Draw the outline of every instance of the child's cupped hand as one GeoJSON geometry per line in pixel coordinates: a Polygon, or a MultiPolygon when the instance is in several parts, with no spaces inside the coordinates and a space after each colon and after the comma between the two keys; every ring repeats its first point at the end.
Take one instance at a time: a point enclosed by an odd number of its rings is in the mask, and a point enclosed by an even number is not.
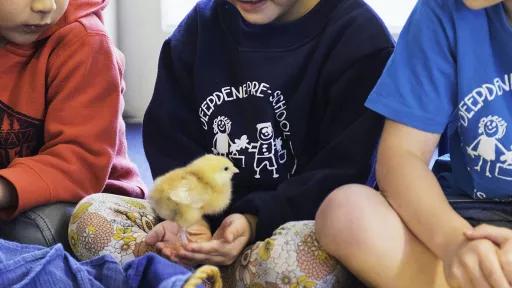
{"type": "MultiPolygon", "coordinates": [[[[160,255],[174,262],[181,263],[181,262],[176,256],[179,250],[183,250],[183,245],[179,238],[179,227],[174,221],[166,220],[155,226],[148,234],[145,239],[146,244],[154,246],[160,255]]],[[[201,222],[192,226],[187,229],[187,235],[188,241],[195,243],[208,241],[212,239],[212,235],[208,224],[204,222],[201,222]]]]}
{"type": "Polygon", "coordinates": [[[251,228],[246,217],[240,214],[232,214],[224,219],[222,223],[215,233],[210,241],[191,243],[187,243],[183,248],[178,250],[176,256],[179,262],[189,266],[194,266],[201,264],[219,265],[223,266],[232,264],[241,253],[248,243],[250,238],[251,228]]]}

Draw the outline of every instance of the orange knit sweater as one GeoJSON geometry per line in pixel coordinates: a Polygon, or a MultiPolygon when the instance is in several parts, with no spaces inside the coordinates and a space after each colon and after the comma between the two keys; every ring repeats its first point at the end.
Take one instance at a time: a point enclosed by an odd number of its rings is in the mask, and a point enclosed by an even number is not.
{"type": "Polygon", "coordinates": [[[121,118],[123,106],[123,55],[112,46],[102,23],[101,12],[107,4],[105,0],[70,0],[69,6],[63,17],[36,42],[29,46],[18,46],[9,42],[0,49],[0,174],[14,185],[18,194],[18,206],[8,211],[0,211],[0,219],[9,219],[23,211],[39,205],[62,201],[75,202],[87,195],[101,191],[141,198],[145,196],[145,189],[133,164],[128,160],[124,124],[121,118]]]}

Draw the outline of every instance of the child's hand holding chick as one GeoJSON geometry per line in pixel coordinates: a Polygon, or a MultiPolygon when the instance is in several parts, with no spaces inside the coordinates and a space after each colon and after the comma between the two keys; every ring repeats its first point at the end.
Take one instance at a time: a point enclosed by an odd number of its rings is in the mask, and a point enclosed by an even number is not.
{"type": "Polygon", "coordinates": [[[175,257],[179,262],[189,266],[193,266],[200,264],[221,265],[223,266],[232,264],[238,257],[254,236],[256,224],[257,220],[255,216],[238,214],[232,214],[225,218],[215,233],[210,241],[195,243],[189,243],[185,245],[184,249],[179,249],[176,254],[175,257]]]}
{"type": "Polygon", "coordinates": [[[149,197],[150,202],[153,208],[160,217],[176,223],[180,226],[182,232],[180,237],[182,242],[187,242],[187,237],[186,232],[188,228],[201,221],[203,215],[210,215],[220,213],[230,204],[232,187],[231,180],[233,174],[238,172],[230,160],[224,157],[212,155],[206,155],[197,159],[185,167],[173,170],[155,180],[155,185],[149,197]]]}
{"type": "MultiPolygon", "coordinates": [[[[176,257],[177,253],[183,249],[179,239],[179,235],[178,234],[180,230],[178,224],[169,220],[165,220],[154,227],[148,234],[145,240],[146,244],[156,247],[156,252],[168,259],[175,262],[183,262],[176,257]]],[[[188,241],[193,243],[210,241],[212,238],[212,234],[209,226],[205,221],[201,221],[198,223],[193,225],[187,229],[187,233],[188,241]]]]}

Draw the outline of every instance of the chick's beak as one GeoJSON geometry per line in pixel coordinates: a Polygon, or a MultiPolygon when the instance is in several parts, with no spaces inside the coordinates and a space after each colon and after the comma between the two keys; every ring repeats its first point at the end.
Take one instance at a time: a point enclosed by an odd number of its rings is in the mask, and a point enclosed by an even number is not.
{"type": "Polygon", "coordinates": [[[234,170],[233,170],[235,174],[241,172],[235,167],[234,166],[234,170]]]}

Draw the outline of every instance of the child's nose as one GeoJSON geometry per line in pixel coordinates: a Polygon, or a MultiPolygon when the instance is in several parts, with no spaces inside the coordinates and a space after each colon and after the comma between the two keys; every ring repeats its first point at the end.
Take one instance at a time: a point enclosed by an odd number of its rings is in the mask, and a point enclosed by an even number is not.
{"type": "Polygon", "coordinates": [[[55,0],[33,0],[32,3],[32,10],[37,13],[49,13],[55,10],[56,9],[56,5],[55,0]]]}

